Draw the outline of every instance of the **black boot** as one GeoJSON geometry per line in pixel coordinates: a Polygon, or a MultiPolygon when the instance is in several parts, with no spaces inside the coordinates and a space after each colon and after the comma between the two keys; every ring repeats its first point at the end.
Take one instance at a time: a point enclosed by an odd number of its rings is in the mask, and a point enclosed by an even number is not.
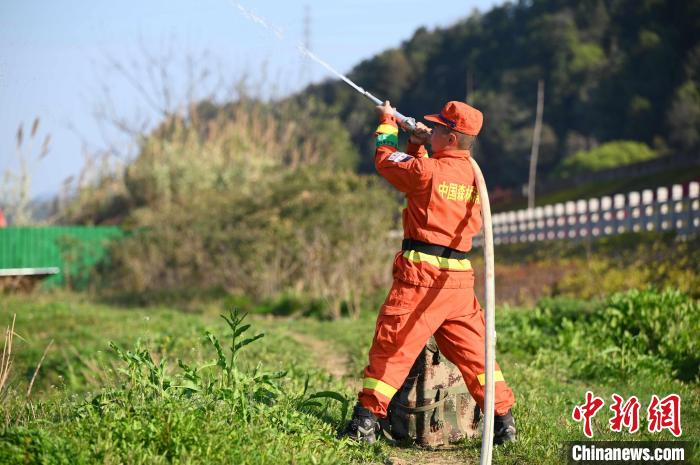
{"type": "Polygon", "coordinates": [[[499,416],[494,416],[494,434],[493,441],[494,445],[499,445],[509,441],[514,441],[516,438],[516,431],[514,419],[510,410],[505,415],[499,416]]]}
{"type": "Polygon", "coordinates": [[[373,413],[366,409],[358,402],[354,407],[352,419],[346,427],[340,434],[339,437],[348,437],[353,440],[360,442],[365,442],[372,445],[376,440],[376,434],[380,428],[377,417],[373,413]]]}

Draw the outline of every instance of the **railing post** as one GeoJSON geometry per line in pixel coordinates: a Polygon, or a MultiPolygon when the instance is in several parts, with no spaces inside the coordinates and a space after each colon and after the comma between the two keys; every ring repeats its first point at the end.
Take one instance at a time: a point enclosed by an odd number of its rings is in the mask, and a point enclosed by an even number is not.
{"type": "Polygon", "coordinates": [[[601,225],[600,204],[600,200],[597,198],[593,198],[588,201],[589,218],[590,226],[590,232],[593,237],[597,237],[601,235],[601,225]]]}
{"type": "Polygon", "coordinates": [[[601,229],[602,227],[601,235],[605,236],[613,234],[613,219],[612,202],[612,198],[608,196],[605,196],[600,199],[600,205],[602,222],[601,229]]]}
{"type": "Polygon", "coordinates": [[[658,231],[669,231],[671,223],[669,219],[670,215],[669,198],[669,190],[665,187],[658,187],[656,194],[656,203],[655,207],[657,214],[657,222],[655,226],[658,231]]]}
{"type": "Polygon", "coordinates": [[[646,231],[650,231],[654,230],[656,219],[656,212],[654,206],[654,193],[651,189],[646,189],[642,191],[643,219],[643,229],[646,231]]]}
{"type": "Polygon", "coordinates": [[[545,230],[545,212],[543,207],[536,207],[534,211],[535,223],[536,228],[535,231],[536,240],[541,241],[546,239],[545,230]]]}
{"type": "Polygon", "coordinates": [[[628,229],[626,224],[627,222],[627,216],[628,214],[626,206],[626,199],[624,194],[615,194],[613,197],[614,219],[615,222],[614,231],[615,234],[619,234],[624,232],[628,229]]]}
{"type": "Polygon", "coordinates": [[[547,240],[551,240],[556,239],[556,219],[553,205],[547,205],[544,207],[545,225],[545,236],[547,240]]]}
{"type": "Polygon", "coordinates": [[[639,192],[630,192],[628,195],[628,199],[630,210],[630,220],[631,230],[634,232],[638,232],[641,230],[642,216],[642,211],[640,205],[641,196],[639,192]]]}
{"type": "Polygon", "coordinates": [[[588,202],[585,200],[578,200],[576,203],[576,209],[578,224],[578,237],[588,239],[590,236],[590,222],[588,212],[588,202]]]}
{"type": "Polygon", "coordinates": [[[700,183],[696,182],[692,182],[689,184],[688,195],[689,212],[688,216],[687,233],[688,236],[692,234],[693,230],[700,228],[700,183]]]}
{"type": "Polygon", "coordinates": [[[672,228],[680,232],[681,236],[684,227],[683,210],[683,185],[673,185],[671,191],[671,204],[670,202],[671,214],[672,228]]]}

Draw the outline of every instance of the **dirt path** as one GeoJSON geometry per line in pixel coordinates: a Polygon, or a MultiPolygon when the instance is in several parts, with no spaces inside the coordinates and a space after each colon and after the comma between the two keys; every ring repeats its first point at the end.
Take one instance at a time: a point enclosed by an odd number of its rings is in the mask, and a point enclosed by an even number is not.
{"type": "Polygon", "coordinates": [[[385,465],[466,465],[479,463],[478,454],[475,458],[464,452],[450,451],[427,451],[417,449],[397,454],[391,454],[390,458],[385,463],[385,465]]]}
{"type": "MultiPolygon", "coordinates": [[[[456,465],[479,464],[479,452],[465,446],[452,449],[432,451],[418,448],[404,447],[393,447],[389,446],[387,452],[389,457],[383,465],[456,465]]],[[[338,351],[331,342],[321,340],[309,335],[296,332],[290,332],[292,338],[312,351],[319,366],[336,378],[345,380],[346,384],[354,390],[360,390],[361,380],[353,378],[349,365],[350,360],[348,355],[338,351]]]]}
{"type": "Polygon", "coordinates": [[[294,340],[310,349],[314,354],[318,365],[336,378],[341,379],[348,377],[350,373],[349,366],[349,359],[347,355],[339,353],[332,343],[318,339],[308,335],[292,331],[291,335],[294,340]]]}

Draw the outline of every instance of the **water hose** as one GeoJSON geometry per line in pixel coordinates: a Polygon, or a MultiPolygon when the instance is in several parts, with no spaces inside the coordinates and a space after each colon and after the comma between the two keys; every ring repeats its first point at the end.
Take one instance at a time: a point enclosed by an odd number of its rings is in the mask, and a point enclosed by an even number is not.
{"type": "Polygon", "coordinates": [[[484,417],[482,433],[482,442],[480,460],[480,465],[490,465],[492,460],[493,441],[494,405],[495,383],[494,379],[496,339],[495,326],[495,281],[493,235],[490,205],[486,184],[481,170],[474,158],[469,157],[474,171],[481,205],[483,224],[485,275],[485,298],[486,302],[485,313],[485,380],[484,417]]]}

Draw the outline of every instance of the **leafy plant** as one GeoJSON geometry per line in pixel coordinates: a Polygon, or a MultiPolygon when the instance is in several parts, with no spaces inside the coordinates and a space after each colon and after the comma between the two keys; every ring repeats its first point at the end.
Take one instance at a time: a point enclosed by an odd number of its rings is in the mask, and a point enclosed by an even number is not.
{"type": "Polygon", "coordinates": [[[601,302],[571,304],[564,300],[545,300],[532,312],[511,313],[499,325],[499,348],[506,351],[526,353],[537,356],[543,363],[556,359],[561,363],[570,364],[577,376],[590,380],[616,379],[636,373],[666,373],[682,380],[694,380],[700,373],[700,360],[696,335],[700,329],[700,303],[675,290],[656,291],[652,289],[644,291],[634,290],[613,295],[601,302]]]}
{"type": "Polygon", "coordinates": [[[168,391],[171,387],[173,383],[166,373],[167,365],[167,360],[164,358],[157,362],[154,361],[149,351],[138,342],[134,350],[123,350],[114,343],[110,341],[110,347],[115,351],[119,358],[127,364],[127,368],[120,368],[119,371],[127,376],[128,382],[132,390],[137,390],[144,393],[151,393],[159,397],[169,395],[168,391]]]}
{"type": "MultiPolygon", "coordinates": [[[[149,351],[138,342],[134,350],[123,350],[113,343],[109,345],[127,365],[118,370],[127,376],[127,391],[130,398],[134,396],[141,398],[160,397],[182,397],[191,399],[198,395],[226,402],[239,412],[241,420],[248,422],[261,405],[274,405],[281,397],[286,398],[279,383],[286,375],[285,371],[270,372],[263,370],[259,363],[250,371],[239,368],[238,360],[243,349],[264,337],[264,332],[250,336],[246,334],[252,325],[243,323],[246,316],[235,309],[221,316],[226,323],[228,332],[223,339],[209,331],[205,331],[205,341],[213,348],[217,359],[195,366],[190,365],[178,358],[179,371],[168,375],[166,358],[162,358],[158,363],[154,361],[149,351]],[[225,349],[222,341],[227,341],[225,349]],[[213,371],[209,368],[219,368],[213,371]]],[[[321,414],[325,415],[329,405],[320,402],[324,399],[340,402],[343,422],[347,416],[350,401],[340,393],[332,391],[323,391],[307,395],[308,377],[303,392],[293,402],[299,409],[322,408],[321,414]]],[[[102,393],[91,402],[101,404],[102,393]]]]}

